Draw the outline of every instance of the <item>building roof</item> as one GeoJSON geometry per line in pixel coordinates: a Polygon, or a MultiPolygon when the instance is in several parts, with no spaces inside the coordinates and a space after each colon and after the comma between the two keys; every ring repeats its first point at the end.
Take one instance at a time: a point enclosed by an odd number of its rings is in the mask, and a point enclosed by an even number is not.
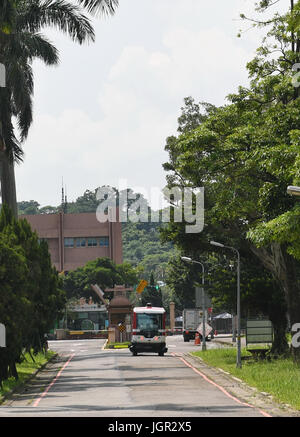
{"type": "Polygon", "coordinates": [[[116,307],[131,307],[132,305],[128,299],[124,296],[116,296],[111,300],[109,304],[109,308],[116,307]]]}

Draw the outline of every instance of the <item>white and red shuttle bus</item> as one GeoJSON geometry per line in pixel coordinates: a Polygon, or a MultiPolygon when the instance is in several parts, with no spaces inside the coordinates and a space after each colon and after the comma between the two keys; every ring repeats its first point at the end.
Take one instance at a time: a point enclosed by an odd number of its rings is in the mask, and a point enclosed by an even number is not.
{"type": "Polygon", "coordinates": [[[166,343],[166,334],[165,330],[166,312],[164,308],[158,307],[153,307],[150,303],[145,307],[135,307],[133,311],[132,336],[130,350],[135,357],[140,352],[155,352],[162,356],[167,352],[166,343]]]}

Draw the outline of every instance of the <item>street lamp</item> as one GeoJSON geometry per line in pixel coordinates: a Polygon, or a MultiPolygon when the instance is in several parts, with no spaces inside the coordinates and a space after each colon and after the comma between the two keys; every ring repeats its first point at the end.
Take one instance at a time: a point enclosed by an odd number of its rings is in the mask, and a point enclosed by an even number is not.
{"type": "Polygon", "coordinates": [[[240,321],[241,317],[240,310],[240,256],[239,251],[235,248],[228,246],[226,246],[220,243],[214,241],[210,241],[210,244],[218,247],[230,249],[234,251],[237,255],[238,264],[237,265],[237,352],[236,365],[237,369],[242,367],[241,360],[241,325],[240,321]]]}
{"type": "Polygon", "coordinates": [[[287,193],[291,195],[298,196],[300,196],[300,187],[298,186],[288,186],[287,189],[287,193]]]}
{"type": "Polygon", "coordinates": [[[202,332],[203,330],[202,341],[202,351],[205,351],[206,349],[206,333],[205,326],[206,322],[205,317],[205,301],[204,282],[205,282],[204,277],[204,270],[205,272],[204,266],[201,262],[190,259],[192,258],[186,257],[181,257],[181,260],[191,263],[200,264],[202,268],[202,288],[203,286],[202,295],[202,306],[203,314],[202,319],[203,325],[202,332]]]}
{"type": "Polygon", "coordinates": [[[290,195],[296,196],[300,196],[300,187],[298,186],[288,186],[287,189],[287,193],[290,195]]]}

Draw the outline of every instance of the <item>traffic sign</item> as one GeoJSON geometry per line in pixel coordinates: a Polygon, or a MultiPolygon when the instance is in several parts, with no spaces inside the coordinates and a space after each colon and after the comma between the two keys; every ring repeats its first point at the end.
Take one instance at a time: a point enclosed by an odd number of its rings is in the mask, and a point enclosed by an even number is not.
{"type": "Polygon", "coordinates": [[[123,324],[120,323],[118,326],[120,332],[125,332],[126,328],[123,324]]]}
{"type": "MultiPolygon", "coordinates": [[[[205,336],[208,336],[212,330],[213,329],[210,325],[206,323],[205,326],[205,336]]],[[[198,326],[197,331],[198,332],[203,336],[203,325],[202,323],[198,326]]]]}
{"type": "Polygon", "coordinates": [[[148,284],[149,283],[145,280],[141,280],[138,285],[136,289],[137,293],[142,293],[142,292],[144,289],[148,284]]]}

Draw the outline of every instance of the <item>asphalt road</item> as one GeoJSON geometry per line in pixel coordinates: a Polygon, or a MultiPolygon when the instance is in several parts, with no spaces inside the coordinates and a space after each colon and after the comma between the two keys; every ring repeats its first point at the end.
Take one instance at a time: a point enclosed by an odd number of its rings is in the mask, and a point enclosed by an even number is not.
{"type": "MultiPolygon", "coordinates": [[[[59,354],[57,359],[42,371],[26,386],[26,390],[16,394],[0,408],[0,417],[7,416],[65,416],[137,417],[185,417],[189,416],[204,417],[262,417],[261,412],[255,408],[251,408],[229,396],[219,387],[212,384],[187,363],[184,354],[189,351],[200,349],[192,343],[184,343],[181,335],[167,338],[169,352],[163,357],[147,353],[133,357],[128,349],[118,350],[102,350],[104,340],[51,341],[48,346],[59,354]]],[[[209,342],[207,348],[220,346],[209,342]]]]}

